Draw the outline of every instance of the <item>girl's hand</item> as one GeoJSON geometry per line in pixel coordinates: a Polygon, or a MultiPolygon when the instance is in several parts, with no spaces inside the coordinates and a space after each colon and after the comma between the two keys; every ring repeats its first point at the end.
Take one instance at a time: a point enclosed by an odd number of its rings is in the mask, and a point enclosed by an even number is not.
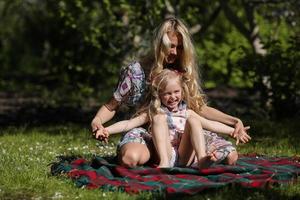
{"type": "Polygon", "coordinates": [[[109,132],[104,128],[97,130],[95,134],[95,138],[101,141],[104,141],[106,143],[108,142],[109,134],[109,132]]]}

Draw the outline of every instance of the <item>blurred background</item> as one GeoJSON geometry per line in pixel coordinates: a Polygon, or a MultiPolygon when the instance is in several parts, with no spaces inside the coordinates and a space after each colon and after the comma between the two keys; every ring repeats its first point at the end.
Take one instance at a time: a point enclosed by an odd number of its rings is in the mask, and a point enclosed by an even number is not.
{"type": "Polygon", "coordinates": [[[300,100],[300,50],[300,12],[300,0],[201,0],[149,0],[143,1],[120,0],[0,0],[0,125],[74,122],[79,123],[89,123],[101,104],[110,98],[117,81],[120,68],[148,51],[154,28],[167,16],[178,16],[188,25],[196,46],[198,61],[201,73],[201,80],[208,97],[209,104],[229,114],[243,118],[279,120],[293,118],[299,116],[300,100]]]}

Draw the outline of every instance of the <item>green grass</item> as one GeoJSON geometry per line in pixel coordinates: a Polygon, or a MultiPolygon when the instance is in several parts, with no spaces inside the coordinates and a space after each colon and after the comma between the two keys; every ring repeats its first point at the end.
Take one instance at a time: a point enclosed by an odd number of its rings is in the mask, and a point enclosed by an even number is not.
{"type": "MultiPolygon", "coordinates": [[[[0,199],[97,199],[101,198],[110,199],[146,199],[163,198],[163,196],[154,196],[148,193],[144,193],[139,195],[130,195],[120,192],[108,192],[100,190],[90,190],[83,188],[77,188],[71,180],[63,177],[50,176],[50,163],[56,160],[56,156],[63,155],[78,155],[89,158],[95,155],[100,155],[104,156],[115,155],[115,150],[118,139],[117,137],[111,138],[110,142],[106,145],[92,139],[88,128],[72,124],[57,126],[47,126],[31,127],[27,126],[17,127],[8,127],[0,129],[0,199]]],[[[251,142],[245,145],[239,145],[237,150],[241,153],[257,153],[270,155],[299,156],[300,148],[300,138],[298,138],[300,126],[297,119],[279,122],[272,122],[266,121],[252,122],[250,134],[253,138],[251,142]]],[[[281,199],[293,199],[300,198],[300,183],[280,186],[269,189],[248,189],[237,186],[231,186],[216,190],[205,191],[198,195],[187,197],[172,197],[172,199],[281,199]]]]}

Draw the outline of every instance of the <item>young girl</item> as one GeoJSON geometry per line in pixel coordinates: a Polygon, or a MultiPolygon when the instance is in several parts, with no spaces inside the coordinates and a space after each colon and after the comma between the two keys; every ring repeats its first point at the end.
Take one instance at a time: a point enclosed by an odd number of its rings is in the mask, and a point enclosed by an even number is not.
{"type": "MultiPolygon", "coordinates": [[[[106,140],[110,134],[125,132],[141,126],[149,122],[149,133],[145,132],[148,136],[149,140],[153,140],[159,160],[159,167],[163,167],[184,166],[188,165],[191,151],[195,150],[198,167],[202,168],[208,165],[211,161],[215,161],[219,160],[218,155],[218,147],[228,146],[228,151],[237,153],[231,143],[216,135],[213,137],[205,137],[205,133],[202,128],[213,132],[231,135],[235,129],[219,122],[205,119],[197,114],[192,110],[188,109],[187,106],[190,100],[187,86],[180,72],[167,69],[165,69],[157,75],[151,83],[151,97],[150,104],[145,106],[138,112],[136,116],[129,120],[120,121],[107,127],[101,132],[97,132],[96,138],[101,138],[106,140]],[[158,126],[154,126],[153,121],[166,120],[167,127],[152,128],[158,126]],[[190,137],[186,139],[181,142],[182,137],[190,137]]],[[[228,164],[233,164],[228,160],[228,164]]]]}

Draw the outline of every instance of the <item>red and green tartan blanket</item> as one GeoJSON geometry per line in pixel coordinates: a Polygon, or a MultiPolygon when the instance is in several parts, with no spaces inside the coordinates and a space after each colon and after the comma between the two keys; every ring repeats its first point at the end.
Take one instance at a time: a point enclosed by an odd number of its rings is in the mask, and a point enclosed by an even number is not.
{"type": "Polygon", "coordinates": [[[121,191],[125,191],[129,193],[137,193],[145,191],[156,192],[162,192],[168,194],[195,194],[206,189],[213,188],[218,188],[232,184],[237,184],[246,187],[251,187],[256,188],[263,187],[285,183],[290,183],[296,181],[300,173],[300,165],[299,158],[285,157],[272,157],[253,155],[244,155],[240,157],[235,166],[231,166],[219,164],[206,169],[201,170],[194,168],[181,168],[177,167],[160,169],[147,166],[132,168],[126,168],[116,164],[111,160],[100,157],[95,157],[89,161],[82,158],[66,158],[61,157],[59,162],[52,163],[51,168],[52,175],[65,175],[73,179],[78,187],[85,187],[93,189],[100,188],[106,190],[113,191],[117,190],[121,191]]]}

